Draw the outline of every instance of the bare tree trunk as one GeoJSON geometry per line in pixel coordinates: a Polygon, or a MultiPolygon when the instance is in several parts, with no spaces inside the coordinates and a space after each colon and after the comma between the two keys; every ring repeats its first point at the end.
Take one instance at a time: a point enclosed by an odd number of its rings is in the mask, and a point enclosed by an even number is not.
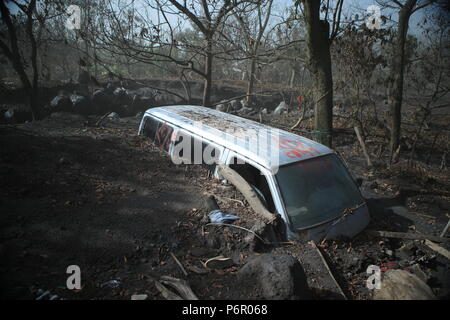
{"type": "Polygon", "coordinates": [[[247,93],[246,91],[247,97],[247,102],[249,106],[251,106],[253,102],[253,97],[252,92],[253,94],[254,83],[256,76],[256,71],[255,73],[256,67],[256,59],[254,56],[251,61],[249,76],[249,79],[247,87],[247,93]]]}
{"type": "Polygon", "coordinates": [[[317,132],[315,140],[330,147],[332,146],[332,99],[333,95],[331,62],[329,30],[329,23],[325,20],[320,20],[320,1],[316,0],[306,0],[304,3],[305,18],[307,27],[307,33],[306,44],[308,49],[310,69],[314,80],[314,95],[316,103],[315,108],[315,112],[314,127],[317,132]]]}
{"type": "Polygon", "coordinates": [[[405,47],[409,21],[411,15],[416,4],[417,0],[407,0],[405,4],[400,9],[397,35],[397,39],[392,59],[392,64],[390,70],[390,76],[391,82],[388,91],[388,97],[390,112],[391,123],[390,144],[390,150],[391,156],[397,149],[399,145],[401,130],[401,110],[403,94],[404,64],[405,66],[405,47]]]}
{"type": "Polygon", "coordinates": [[[203,101],[203,105],[207,107],[211,106],[211,101],[212,79],[212,63],[213,59],[212,46],[212,38],[208,37],[207,40],[207,50],[205,60],[205,68],[204,72],[205,76],[204,84],[203,101]]]}
{"type": "Polygon", "coordinates": [[[31,44],[31,54],[30,58],[33,71],[33,77],[31,81],[26,72],[25,66],[23,62],[24,58],[19,50],[16,29],[13,23],[9,9],[4,2],[0,1],[0,9],[2,21],[3,21],[7,28],[9,37],[10,47],[8,47],[0,38],[0,49],[11,62],[21,81],[25,91],[28,95],[30,100],[30,109],[34,120],[42,118],[41,106],[38,93],[38,79],[37,54],[37,47],[36,40],[33,33],[33,19],[32,15],[36,5],[36,0],[31,0],[26,7],[19,8],[27,15],[26,30],[28,36],[31,44]]]}

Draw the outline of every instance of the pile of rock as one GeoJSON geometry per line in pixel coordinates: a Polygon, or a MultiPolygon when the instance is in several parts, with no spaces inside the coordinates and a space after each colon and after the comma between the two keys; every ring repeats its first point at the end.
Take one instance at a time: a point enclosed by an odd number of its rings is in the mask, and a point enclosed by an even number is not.
{"type": "Polygon", "coordinates": [[[147,87],[143,87],[136,89],[127,89],[122,86],[117,86],[109,83],[103,88],[99,88],[93,91],[92,94],[86,92],[85,89],[83,93],[76,91],[72,93],[61,91],[49,102],[48,109],[49,113],[60,112],[68,112],[80,114],[85,116],[90,115],[102,115],[111,112],[116,112],[120,117],[134,115],[156,105],[172,105],[181,103],[181,99],[173,95],[160,93],[159,91],[147,87]]]}

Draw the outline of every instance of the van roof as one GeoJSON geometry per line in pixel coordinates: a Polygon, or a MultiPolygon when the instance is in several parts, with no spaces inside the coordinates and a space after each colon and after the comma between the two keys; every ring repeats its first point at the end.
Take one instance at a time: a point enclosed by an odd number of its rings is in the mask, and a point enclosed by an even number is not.
{"type": "Polygon", "coordinates": [[[151,115],[180,127],[197,135],[223,146],[256,162],[270,170],[276,169],[280,166],[332,153],[334,152],[327,147],[314,141],[289,132],[261,124],[257,122],[216,110],[200,106],[186,105],[158,107],[148,109],[144,115],[151,115]]]}

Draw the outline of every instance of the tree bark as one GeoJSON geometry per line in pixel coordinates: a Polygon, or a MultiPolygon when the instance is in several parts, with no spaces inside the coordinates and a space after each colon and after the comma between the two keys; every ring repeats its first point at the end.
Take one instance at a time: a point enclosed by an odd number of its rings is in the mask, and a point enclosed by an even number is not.
{"type": "Polygon", "coordinates": [[[247,102],[249,106],[251,106],[253,102],[253,97],[252,92],[253,94],[254,83],[256,75],[255,73],[256,67],[256,57],[253,57],[251,60],[250,68],[248,85],[246,95],[247,93],[247,102]]]}
{"type": "Polygon", "coordinates": [[[314,95],[316,103],[315,108],[315,114],[314,127],[317,132],[315,136],[316,141],[330,147],[332,146],[332,105],[333,89],[331,63],[330,46],[331,41],[329,35],[329,23],[325,20],[320,19],[320,0],[305,0],[304,5],[305,18],[307,29],[306,45],[308,49],[309,59],[309,67],[314,79],[314,95]]]}
{"type": "Polygon", "coordinates": [[[29,106],[34,120],[42,118],[41,106],[39,98],[38,81],[37,52],[37,47],[36,40],[33,33],[33,19],[32,15],[35,9],[36,4],[36,0],[32,0],[26,8],[22,7],[20,8],[27,16],[26,27],[26,31],[31,43],[31,53],[30,58],[33,71],[33,77],[31,81],[27,74],[23,62],[24,58],[19,50],[16,29],[12,20],[9,9],[4,2],[0,1],[0,7],[1,17],[8,30],[10,44],[9,48],[0,38],[0,49],[10,61],[14,69],[18,75],[25,91],[29,97],[29,106]]]}
{"type": "Polygon", "coordinates": [[[204,75],[205,77],[204,84],[203,101],[203,105],[207,107],[211,106],[211,101],[212,79],[212,72],[213,52],[212,37],[208,36],[207,39],[207,46],[206,50],[204,75]]]}
{"type": "Polygon", "coordinates": [[[400,139],[401,129],[401,110],[403,94],[404,66],[405,68],[405,47],[409,21],[411,15],[416,4],[417,0],[407,0],[405,4],[399,9],[399,18],[396,43],[394,49],[390,71],[390,78],[391,82],[388,89],[388,97],[390,112],[391,127],[390,138],[390,151],[391,157],[398,148],[400,139]]]}

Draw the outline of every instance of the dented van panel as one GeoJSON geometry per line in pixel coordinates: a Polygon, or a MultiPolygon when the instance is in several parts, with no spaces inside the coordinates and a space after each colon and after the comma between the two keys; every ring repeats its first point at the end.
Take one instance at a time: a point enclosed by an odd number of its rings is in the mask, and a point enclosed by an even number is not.
{"type": "MultiPolygon", "coordinates": [[[[234,165],[233,161],[239,160],[251,169],[245,173],[250,174],[248,183],[258,191],[259,196],[272,211],[280,214],[286,225],[288,238],[299,238],[318,241],[324,239],[351,238],[360,232],[368,225],[370,218],[367,206],[356,183],[351,176],[346,166],[333,150],[312,140],[288,132],[220,111],[199,106],[170,106],[153,108],[146,111],[139,126],[139,133],[150,136],[154,144],[169,153],[173,162],[176,157],[177,144],[184,140],[181,136],[186,135],[198,142],[202,150],[212,147],[217,156],[214,163],[223,163],[230,166],[234,165]],[[157,127],[148,129],[149,123],[158,123],[157,127]],[[259,172],[257,177],[254,172],[259,172]]],[[[211,164],[213,176],[219,178],[216,166],[211,164]]]]}

